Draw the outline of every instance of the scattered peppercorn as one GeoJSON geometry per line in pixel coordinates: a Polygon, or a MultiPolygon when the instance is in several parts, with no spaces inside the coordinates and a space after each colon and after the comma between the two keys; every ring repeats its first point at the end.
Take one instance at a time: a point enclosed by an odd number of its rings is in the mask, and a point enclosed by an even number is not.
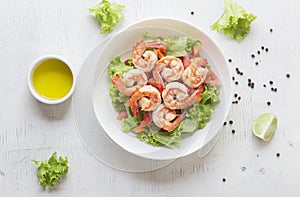
{"type": "Polygon", "coordinates": [[[280,157],[280,153],[279,152],[275,154],[277,155],[275,156],[280,157]]]}
{"type": "Polygon", "coordinates": [[[271,87],[271,91],[274,91],[274,89],[275,88],[271,87]]]}
{"type": "Polygon", "coordinates": [[[269,84],[272,85],[273,83],[273,81],[269,81],[269,84]]]}
{"type": "Polygon", "coordinates": [[[232,134],[236,133],[235,132],[234,128],[232,131],[232,134]]]}
{"type": "Polygon", "coordinates": [[[260,62],[255,62],[255,65],[258,65],[259,63],[260,62]]]}
{"type": "Polygon", "coordinates": [[[264,50],[264,46],[261,46],[261,49],[264,50]]]}
{"type": "Polygon", "coordinates": [[[240,75],[243,76],[243,72],[240,72],[240,75]]]}
{"type": "Polygon", "coordinates": [[[238,81],[235,81],[235,85],[238,85],[238,81]]]}
{"type": "Polygon", "coordinates": [[[271,104],[270,100],[269,102],[268,100],[267,105],[270,106],[271,104]]]}
{"type": "Polygon", "coordinates": [[[277,88],[274,88],[274,92],[277,92],[277,88]]]}
{"type": "Polygon", "coordinates": [[[225,182],[226,182],[226,178],[223,178],[222,181],[225,182]]]}
{"type": "Polygon", "coordinates": [[[251,80],[252,79],[248,78],[248,82],[251,82],[251,80]]]}
{"type": "Polygon", "coordinates": [[[239,95],[238,100],[241,100],[241,97],[239,95]]]}
{"type": "Polygon", "coordinates": [[[225,126],[227,124],[226,120],[223,124],[225,126]]]}
{"type": "Polygon", "coordinates": [[[250,57],[255,58],[255,55],[253,54],[250,55],[252,56],[250,57]]]}
{"type": "Polygon", "coordinates": [[[232,59],[228,59],[229,62],[232,62],[232,59]]]}
{"type": "Polygon", "coordinates": [[[273,29],[271,27],[269,31],[272,33],[273,31],[273,29]]]}
{"type": "Polygon", "coordinates": [[[290,78],[290,74],[288,72],[286,75],[287,78],[290,78]]]}
{"type": "Polygon", "coordinates": [[[264,50],[267,52],[270,50],[267,48],[264,50]]]}
{"type": "Polygon", "coordinates": [[[266,84],[263,84],[263,87],[266,87],[266,84]]]}
{"type": "Polygon", "coordinates": [[[260,53],[259,49],[257,52],[258,56],[260,53]]]}
{"type": "Polygon", "coordinates": [[[238,97],[238,94],[236,93],[235,92],[234,97],[238,97]]]}
{"type": "Polygon", "coordinates": [[[232,119],[231,121],[230,119],[229,124],[231,124],[232,126],[233,122],[232,119]]]}
{"type": "Polygon", "coordinates": [[[235,79],[234,75],[232,78],[233,82],[235,79]]]}
{"type": "Polygon", "coordinates": [[[191,15],[194,15],[194,11],[191,11],[191,15]]]}
{"type": "Polygon", "coordinates": [[[254,86],[254,83],[251,83],[251,87],[253,90],[254,86]]]}

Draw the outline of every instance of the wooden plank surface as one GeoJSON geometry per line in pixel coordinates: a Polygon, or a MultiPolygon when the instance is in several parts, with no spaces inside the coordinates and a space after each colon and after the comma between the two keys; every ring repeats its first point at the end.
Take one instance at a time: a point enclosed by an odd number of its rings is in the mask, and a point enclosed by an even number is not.
{"type": "Polygon", "coordinates": [[[300,94],[299,87],[299,78],[300,68],[299,63],[300,41],[299,34],[300,2],[296,0],[282,1],[277,0],[255,1],[237,0],[241,5],[259,17],[253,24],[249,36],[241,42],[233,41],[222,35],[213,31],[209,27],[223,12],[223,1],[219,0],[167,0],[163,1],[129,0],[117,1],[126,5],[125,18],[117,27],[113,33],[136,21],[151,17],[171,17],[187,21],[206,31],[217,42],[227,58],[233,60],[231,64],[232,72],[239,84],[234,86],[234,92],[241,96],[240,103],[232,106],[228,118],[234,121],[232,125],[227,125],[223,128],[217,144],[205,158],[200,158],[197,153],[179,160],[160,170],[144,173],[131,173],[115,170],[94,159],[81,142],[74,123],[71,101],[57,106],[42,105],[31,97],[26,84],[27,71],[33,61],[40,56],[47,53],[56,53],[68,58],[77,72],[87,55],[104,39],[111,35],[99,35],[100,28],[87,12],[87,8],[98,1],[92,0],[78,0],[74,1],[60,0],[16,0],[8,1],[2,0],[0,8],[0,141],[0,196],[125,196],[284,196],[288,195],[295,196],[300,192],[300,167],[299,102],[300,94]],[[36,168],[31,160],[35,158],[46,159],[55,151],[70,158],[70,172],[61,184],[54,191],[44,191],[37,183],[36,168]],[[279,122],[277,133],[269,143],[261,142],[251,134],[251,129],[254,118],[262,112],[273,112],[278,116],[279,122]],[[248,78],[255,82],[255,88],[251,89],[247,85],[248,78]],[[235,73],[237,67],[245,74],[241,77],[235,73]],[[266,52],[261,50],[261,45],[270,50],[266,52]],[[271,91],[271,87],[279,88],[276,93],[271,91]],[[273,87],[269,84],[270,80],[274,81],[273,87]],[[267,106],[267,101],[271,101],[271,106],[267,106]],[[287,73],[291,74],[290,78],[285,77],[287,73]],[[251,54],[255,54],[255,59],[251,58],[251,54]],[[257,56],[257,49],[262,52],[257,56]],[[260,65],[255,65],[256,60],[260,65]],[[280,152],[280,157],[275,156],[280,152]]]}

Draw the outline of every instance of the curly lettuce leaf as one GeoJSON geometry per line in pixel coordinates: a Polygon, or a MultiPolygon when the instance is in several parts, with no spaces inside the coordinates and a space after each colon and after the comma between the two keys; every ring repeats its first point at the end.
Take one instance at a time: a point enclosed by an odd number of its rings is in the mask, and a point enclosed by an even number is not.
{"type": "Polygon", "coordinates": [[[219,89],[215,86],[207,86],[206,84],[204,91],[201,95],[201,103],[204,104],[209,104],[213,105],[219,102],[220,102],[219,93],[219,89]]]}
{"type": "Polygon", "coordinates": [[[251,23],[256,19],[256,16],[250,13],[249,13],[233,0],[225,0],[225,10],[221,17],[212,25],[211,26],[212,29],[230,36],[232,39],[237,40],[241,40],[245,38],[249,32],[251,23]]]}
{"type": "Polygon", "coordinates": [[[213,114],[215,105],[220,102],[219,93],[219,89],[215,86],[205,86],[205,90],[201,95],[202,100],[201,101],[199,104],[198,121],[198,129],[201,129],[205,127],[206,125],[210,120],[213,114]]]}
{"type": "Polygon", "coordinates": [[[124,107],[127,112],[128,117],[127,118],[123,118],[121,121],[121,129],[125,132],[130,132],[134,130],[134,128],[138,127],[141,121],[141,118],[139,117],[135,117],[132,113],[130,107],[124,102],[125,103],[121,105],[124,107]]]}
{"type": "Polygon", "coordinates": [[[57,160],[57,154],[55,151],[48,160],[42,161],[38,161],[34,159],[33,161],[38,167],[37,177],[39,178],[39,184],[43,186],[44,187],[53,188],[57,183],[61,181],[61,179],[62,175],[67,174],[69,169],[68,164],[68,159],[67,157],[63,158],[60,156],[57,160]]]}
{"type": "Polygon", "coordinates": [[[109,87],[109,92],[111,99],[112,104],[115,109],[115,110],[119,111],[121,110],[125,110],[125,105],[126,101],[129,97],[119,92],[119,91],[112,83],[109,87]]]}
{"type": "Polygon", "coordinates": [[[164,37],[159,37],[149,36],[148,33],[143,33],[142,38],[145,40],[159,40],[164,43],[166,44],[167,48],[166,55],[171,55],[177,57],[181,57],[186,56],[188,52],[192,52],[193,48],[193,46],[200,46],[202,45],[201,41],[197,40],[191,39],[185,36],[173,37],[174,38],[169,37],[163,38],[164,37]]]}
{"type": "Polygon", "coordinates": [[[145,131],[143,133],[139,133],[137,136],[138,139],[142,141],[146,142],[154,146],[165,146],[172,149],[179,147],[181,143],[181,132],[177,130],[175,130],[172,132],[161,131],[155,124],[152,123],[145,127],[145,131]]]}
{"type": "Polygon", "coordinates": [[[134,130],[134,128],[138,127],[140,121],[139,118],[132,116],[133,117],[123,118],[121,121],[121,126],[123,131],[126,132],[130,132],[134,130]]]}
{"type": "Polygon", "coordinates": [[[117,57],[111,60],[109,65],[108,66],[108,72],[111,80],[112,78],[115,74],[119,74],[121,78],[126,72],[127,72],[135,67],[131,65],[127,65],[123,62],[121,60],[120,56],[117,56],[117,57]]]}
{"type": "Polygon", "coordinates": [[[112,32],[113,28],[118,24],[120,20],[124,18],[124,15],[121,10],[125,8],[125,5],[121,5],[117,3],[111,3],[107,0],[101,0],[103,1],[87,9],[93,17],[94,16],[100,22],[101,26],[101,32],[99,33],[103,34],[112,32]]]}

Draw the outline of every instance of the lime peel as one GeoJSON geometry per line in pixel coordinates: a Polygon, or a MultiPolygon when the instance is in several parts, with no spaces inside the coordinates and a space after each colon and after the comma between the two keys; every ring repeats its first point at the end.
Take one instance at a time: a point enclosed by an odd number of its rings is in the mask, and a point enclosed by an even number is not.
{"type": "Polygon", "coordinates": [[[263,113],[256,118],[253,125],[253,134],[260,139],[264,141],[269,141],[274,135],[277,128],[277,124],[278,120],[276,116],[272,113],[263,113]]]}

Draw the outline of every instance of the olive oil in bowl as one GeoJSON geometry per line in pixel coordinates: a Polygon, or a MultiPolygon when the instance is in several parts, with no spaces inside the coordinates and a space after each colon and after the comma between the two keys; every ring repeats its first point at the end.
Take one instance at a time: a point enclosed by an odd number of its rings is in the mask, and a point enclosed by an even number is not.
{"type": "Polygon", "coordinates": [[[34,97],[40,101],[49,104],[54,104],[59,103],[65,100],[69,97],[72,92],[74,88],[74,78],[73,73],[66,61],[62,61],[61,58],[52,57],[52,56],[50,57],[42,58],[38,61],[34,65],[30,73],[29,80],[30,80],[29,84],[31,92],[32,92],[34,97]]]}

